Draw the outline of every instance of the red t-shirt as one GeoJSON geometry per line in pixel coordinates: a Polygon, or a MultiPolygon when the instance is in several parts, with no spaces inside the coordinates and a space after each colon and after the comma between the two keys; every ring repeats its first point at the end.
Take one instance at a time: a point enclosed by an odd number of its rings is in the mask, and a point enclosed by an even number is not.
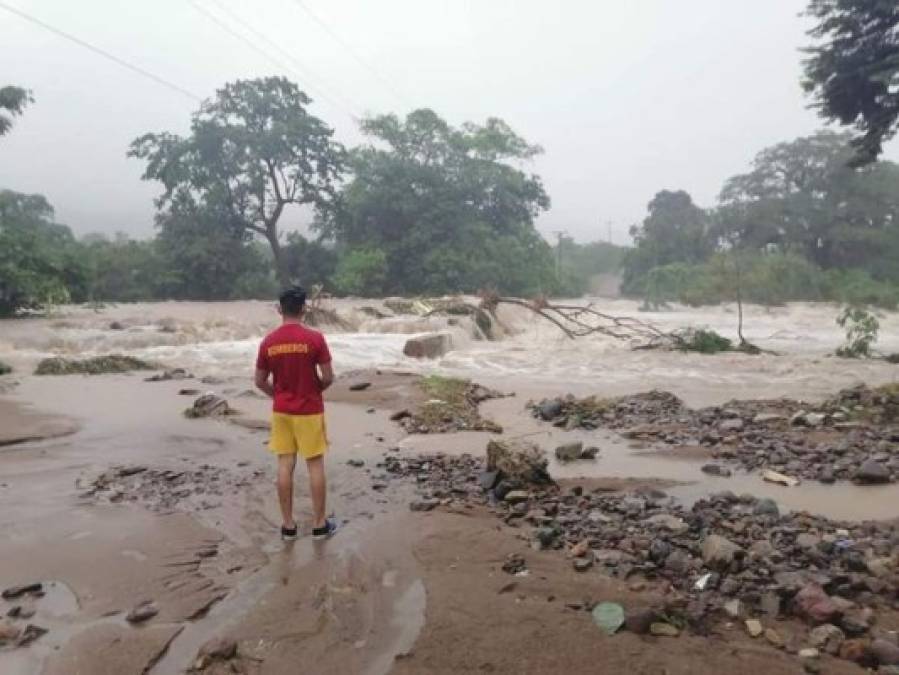
{"type": "Polygon", "coordinates": [[[321,414],[325,411],[316,365],[330,363],[331,357],[324,335],[301,324],[287,323],[267,335],[260,345],[255,368],[272,373],[274,394],[273,401],[273,412],[297,415],[321,414]]]}

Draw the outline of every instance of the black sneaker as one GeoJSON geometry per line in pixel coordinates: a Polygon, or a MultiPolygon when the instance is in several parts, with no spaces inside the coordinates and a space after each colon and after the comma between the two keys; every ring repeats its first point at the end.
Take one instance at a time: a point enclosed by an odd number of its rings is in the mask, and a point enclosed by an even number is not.
{"type": "Polygon", "coordinates": [[[319,528],[314,528],[312,533],[313,539],[320,540],[318,539],[330,538],[338,530],[338,524],[332,519],[328,518],[325,522],[325,525],[319,528]]]}
{"type": "Polygon", "coordinates": [[[282,540],[287,541],[293,541],[297,539],[298,532],[296,524],[293,528],[281,527],[281,536],[282,540]]]}

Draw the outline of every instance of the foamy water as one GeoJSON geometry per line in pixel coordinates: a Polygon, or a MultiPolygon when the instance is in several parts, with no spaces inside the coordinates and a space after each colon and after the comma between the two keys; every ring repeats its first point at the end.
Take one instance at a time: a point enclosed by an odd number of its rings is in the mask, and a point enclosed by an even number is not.
{"type": "MultiPolygon", "coordinates": [[[[463,318],[401,316],[375,319],[359,310],[364,305],[383,307],[375,301],[340,300],[330,303],[355,329],[347,331],[326,329],[338,371],[378,368],[465,375],[498,385],[552,393],[560,391],[615,393],[659,387],[674,390],[697,404],[735,397],[782,396],[818,398],[857,381],[876,383],[899,378],[899,367],[879,362],[845,360],[828,357],[841,343],[844,335],[834,321],[839,309],[831,304],[796,303],[780,308],[746,307],[743,332],[749,340],[780,355],[749,356],[735,353],[710,356],[659,351],[634,351],[629,344],[600,335],[570,340],[554,326],[521,307],[501,307],[500,318],[511,334],[495,343],[477,339],[471,323],[463,318]],[[403,356],[404,341],[413,335],[436,330],[450,331],[456,348],[436,361],[420,361],[403,356]]],[[[169,302],[124,304],[97,310],[86,307],[68,307],[47,318],[0,321],[0,358],[27,373],[39,359],[53,355],[81,357],[118,352],[190,369],[199,375],[237,376],[251,373],[258,340],[279,322],[272,303],[247,301],[226,303],[169,302]],[[111,330],[113,321],[123,325],[123,330],[111,330]]],[[[668,331],[687,326],[711,328],[727,336],[736,337],[735,307],[677,308],[663,312],[640,312],[635,301],[596,299],[597,307],[608,313],[635,317],[668,331]]],[[[880,351],[899,352],[899,313],[881,313],[880,351]]]]}

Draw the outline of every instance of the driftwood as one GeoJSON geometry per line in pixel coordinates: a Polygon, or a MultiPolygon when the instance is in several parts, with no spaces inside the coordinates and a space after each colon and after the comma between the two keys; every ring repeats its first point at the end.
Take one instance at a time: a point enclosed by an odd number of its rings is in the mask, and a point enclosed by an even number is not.
{"type": "Polygon", "coordinates": [[[312,288],[307,301],[304,321],[311,326],[334,326],[344,330],[352,330],[353,326],[346,320],[339,316],[335,310],[323,306],[322,301],[330,296],[324,292],[322,285],[315,285],[312,288]]]}

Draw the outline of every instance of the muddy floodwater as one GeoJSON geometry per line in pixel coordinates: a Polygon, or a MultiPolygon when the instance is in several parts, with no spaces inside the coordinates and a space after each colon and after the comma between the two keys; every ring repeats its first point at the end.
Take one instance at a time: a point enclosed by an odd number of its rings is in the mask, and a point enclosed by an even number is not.
{"type": "MultiPolygon", "coordinates": [[[[456,531],[471,539],[470,554],[495,562],[506,554],[491,551],[491,527],[432,519],[424,530],[409,512],[406,491],[380,491],[377,467],[383,456],[438,452],[483,455],[489,432],[408,435],[388,418],[414,395],[398,373],[451,375],[467,378],[510,395],[482,403],[481,414],[502,424],[504,438],[525,438],[547,449],[575,439],[600,449],[596,460],[560,464],[551,456],[549,472],[555,479],[655,479],[684,505],[723,490],[773,498],[782,508],[846,520],[899,519],[899,486],[825,485],[811,480],[787,489],[738,468],[727,478],[702,473],[703,458],[629,440],[610,430],[563,430],[533,418],[526,402],[568,394],[614,396],[659,389],[673,392],[691,407],[718,405],[731,400],[788,397],[813,404],[855,384],[879,385],[899,381],[899,364],[831,357],[844,338],[835,321],[839,308],[826,304],[793,304],[778,308],[747,307],[744,332],[748,340],[775,354],[692,354],[631,348],[635,345],[599,335],[573,340],[525,309],[500,307],[498,339],[488,341],[466,317],[394,315],[379,301],[330,301],[345,323],[341,329],[325,326],[339,379],[328,403],[331,505],[344,521],[344,532],[323,548],[304,538],[287,549],[274,536],[279,519],[272,486],[275,471],[264,447],[268,402],[252,392],[253,362],[259,339],[279,322],[272,302],[144,303],[57,309],[51,316],[0,321],[0,360],[12,365],[15,373],[0,379],[0,587],[43,579],[45,595],[26,599],[34,621],[49,631],[28,648],[0,650],[0,672],[7,674],[90,672],[182,673],[205,641],[223,634],[237,635],[246,658],[238,672],[295,672],[297,652],[315,660],[322,672],[387,673],[403,662],[427,627],[465,622],[465,612],[435,615],[434,598],[484,594],[474,585],[454,590],[452,571],[466,567],[454,551],[456,531]],[[145,382],[146,373],[87,376],[37,377],[31,374],[39,360],[51,356],[79,358],[121,353],[190,372],[189,381],[145,382]],[[186,419],[181,413],[194,399],[178,393],[185,388],[222,395],[241,413],[237,422],[186,419]],[[403,346],[410,337],[436,330],[452,335],[452,350],[433,360],[404,357],[403,346]],[[141,601],[154,601],[160,613],[137,632],[125,617],[141,601]],[[104,474],[113,486],[100,494],[88,489],[104,474]],[[368,391],[354,395],[348,384],[371,381],[368,391]],[[172,483],[164,493],[141,474],[172,483]],[[130,467],[119,485],[115,467],[130,467]],[[111,650],[105,662],[92,659],[105,648],[111,650]]],[[[734,306],[643,312],[631,301],[594,299],[605,313],[634,316],[665,330],[702,326],[733,337],[737,329],[734,306]]],[[[899,353],[899,313],[883,313],[878,350],[899,353]]],[[[298,483],[298,515],[308,518],[302,474],[298,483]]],[[[470,640],[483,628],[472,618],[470,640]]]]}

